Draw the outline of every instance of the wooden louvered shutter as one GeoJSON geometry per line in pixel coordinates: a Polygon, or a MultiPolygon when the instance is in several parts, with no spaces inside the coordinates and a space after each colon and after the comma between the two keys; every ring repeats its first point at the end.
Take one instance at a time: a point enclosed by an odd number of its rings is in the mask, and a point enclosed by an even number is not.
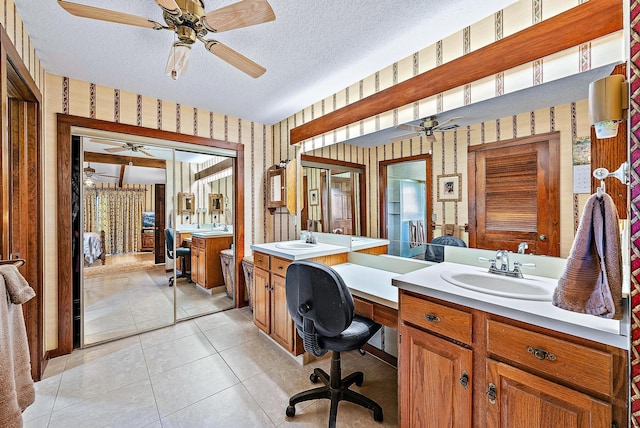
{"type": "Polygon", "coordinates": [[[528,242],[528,252],[536,254],[559,255],[558,222],[559,215],[558,188],[559,176],[556,165],[551,165],[556,157],[550,149],[548,134],[542,141],[532,141],[533,137],[515,140],[510,143],[497,143],[497,148],[479,147],[477,151],[470,148],[469,157],[470,178],[469,195],[470,245],[479,248],[517,250],[519,242],[528,242]]]}

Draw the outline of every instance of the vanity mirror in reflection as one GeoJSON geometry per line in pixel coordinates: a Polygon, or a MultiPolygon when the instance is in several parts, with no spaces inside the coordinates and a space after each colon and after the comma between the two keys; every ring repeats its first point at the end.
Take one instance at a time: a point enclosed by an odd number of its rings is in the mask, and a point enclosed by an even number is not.
{"type": "Polygon", "coordinates": [[[302,174],[302,197],[301,222],[302,228],[311,231],[350,235],[361,235],[366,228],[366,205],[363,195],[366,195],[365,165],[317,157],[304,154],[301,156],[302,174]]]}

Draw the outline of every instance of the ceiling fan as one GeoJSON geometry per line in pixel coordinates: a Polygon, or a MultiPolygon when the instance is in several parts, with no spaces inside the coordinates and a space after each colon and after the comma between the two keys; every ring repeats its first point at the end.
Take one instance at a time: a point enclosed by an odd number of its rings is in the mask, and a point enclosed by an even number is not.
{"type": "Polygon", "coordinates": [[[406,134],[391,138],[392,142],[400,141],[422,135],[426,135],[427,141],[435,141],[434,131],[444,131],[454,129],[458,127],[454,122],[462,118],[460,117],[453,117],[441,123],[437,121],[435,116],[430,116],[421,120],[420,125],[403,124],[399,125],[394,129],[411,131],[411,134],[406,134]]]}
{"type": "Polygon", "coordinates": [[[58,0],[58,4],[69,13],[75,16],[149,28],[156,30],[170,30],[175,32],[177,40],[172,47],[165,72],[176,79],[186,72],[191,46],[199,39],[208,51],[255,79],[265,73],[266,69],[234,50],[216,40],[204,39],[210,33],[216,33],[268,22],[275,20],[275,15],[267,0],[245,0],[205,13],[203,0],[155,0],[163,12],[164,25],[150,19],[131,14],[58,0]]]}
{"type": "Polygon", "coordinates": [[[83,179],[84,184],[88,186],[92,186],[95,182],[95,181],[99,181],[100,178],[117,178],[119,177],[109,175],[104,173],[97,173],[95,169],[91,167],[90,163],[87,163],[87,167],[83,168],[84,181],[83,179]]]}
{"type": "Polygon", "coordinates": [[[106,148],[104,150],[111,153],[116,153],[126,151],[130,151],[143,154],[150,157],[154,157],[156,156],[146,150],[144,145],[131,142],[119,142],[104,140],[95,140],[93,139],[89,141],[116,146],[118,147],[106,148]]]}

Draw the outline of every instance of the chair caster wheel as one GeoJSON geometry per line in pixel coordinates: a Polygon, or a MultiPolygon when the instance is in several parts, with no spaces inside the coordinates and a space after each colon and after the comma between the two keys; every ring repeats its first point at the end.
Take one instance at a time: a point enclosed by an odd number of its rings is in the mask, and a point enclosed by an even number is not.
{"type": "Polygon", "coordinates": [[[357,387],[361,387],[363,385],[364,377],[363,373],[360,373],[358,377],[356,378],[355,382],[354,382],[357,387]]]}
{"type": "Polygon", "coordinates": [[[286,415],[287,417],[291,417],[295,416],[295,406],[288,405],[286,409],[286,415]]]}
{"type": "Polygon", "coordinates": [[[380,412],[374,411],[373,417],[376,422],[382,422],[383,420],[383,414],[381,410],[380,412]]]}
{"type": "Polygon", "coordinates": [[[311,382],[315,384],[318,383],[319,379],[319,377],[314,373],[312,373],[309,378],[311,382]]]}

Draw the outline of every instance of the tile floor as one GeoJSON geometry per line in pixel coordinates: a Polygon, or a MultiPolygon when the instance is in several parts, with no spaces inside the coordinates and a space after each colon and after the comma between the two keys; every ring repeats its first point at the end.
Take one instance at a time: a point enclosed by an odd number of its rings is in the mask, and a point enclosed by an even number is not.
{"type": "MultiPolygon", "coordinates": [[[[158,265],[154,269],[126,272],[111,271],[109,274],[85,278],[84,283],[84,341],[85,345],[130,335],[172,324],[174,320],[174,287],[168,287],[168,277],[164,265],[158,265]]],[[[184,278],[176,279],[175,295],[177,320],[197,315],[215,312],[233,307],[233,300],[227,296],[223,286],[213,294],[209,294],[184,278]]],[[[110,256],[108,263],[115,266],[119,263],[118,258],[125,264],[137,258],[141,259],[154,255],[148,252],[136,255],[110,256]]]]}
{"type": "MultiPolygon", "coordinates": [[[[314,367],[321,367],[328,371],[330,362],[327,357],[303,367],[252,325],[252,313],[246,308],[225,311],[179,323],[173,326],[73,352],[69,355],[50,360],[42,381],[36,383],[36,401],[23,414],[24,426],[28,428],[137,427],[161,428],[176,427],[272,427],[276,426],[327,427],[329,406],[328,400],[311,401],[298,405],[295,418],[286,418],[285,411],[289,396],[312,387],[308,377],[314,367]]],[[[342,354],[344,375],[356,370],[364,371],[365,379],[362,388],[352,387],[378,402],[383,407],[384,423],[373,422],[372,412],[347,402],[339,404],[337,427],[397,427],[397,370],[370,355],[362,356],[355,351],[342,354]]]]}

